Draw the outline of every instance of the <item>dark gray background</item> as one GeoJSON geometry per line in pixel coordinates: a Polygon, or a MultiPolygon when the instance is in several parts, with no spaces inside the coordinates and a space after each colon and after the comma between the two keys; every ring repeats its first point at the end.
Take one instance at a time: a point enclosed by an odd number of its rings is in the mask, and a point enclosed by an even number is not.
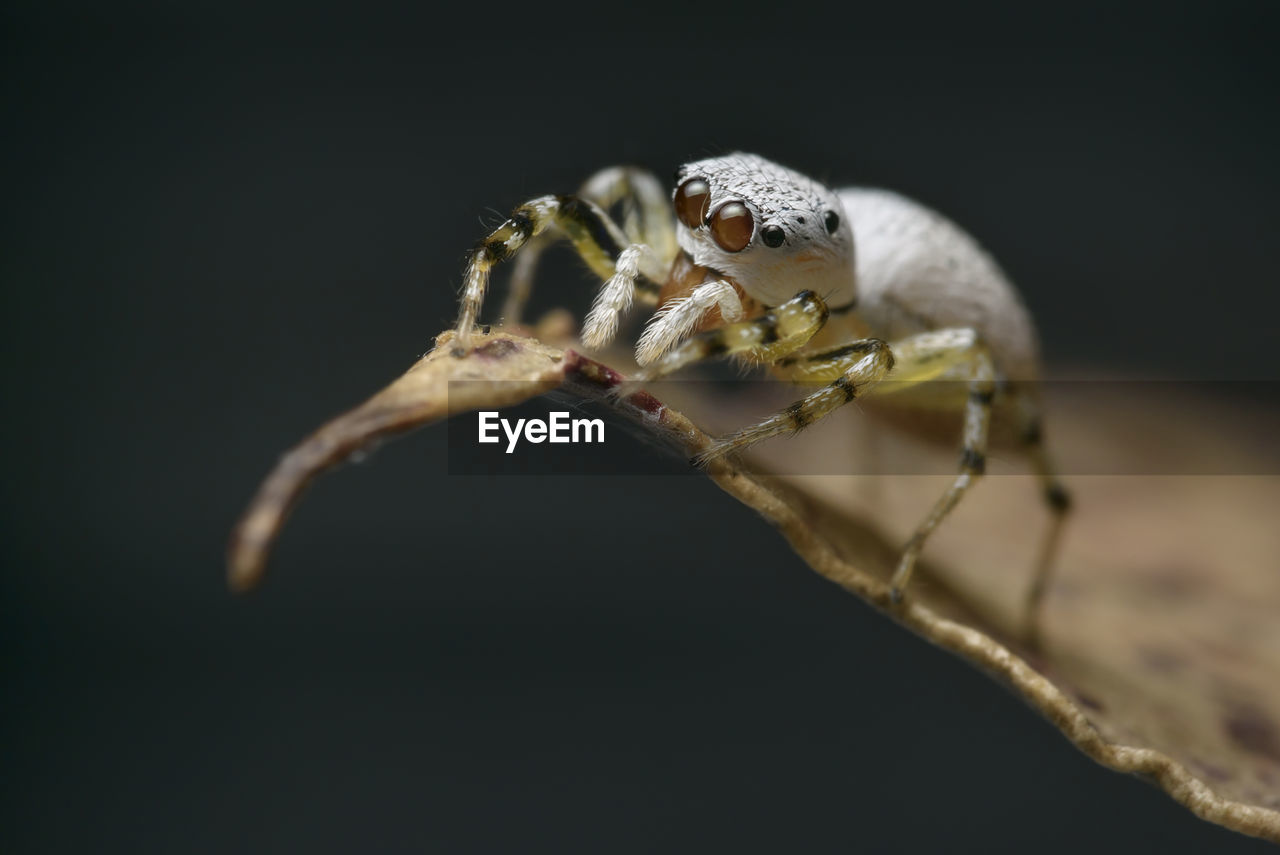
{"type": "MultiPolygon", "coordinates": [[[[991,12],[717,3],[678,13],[655,6],[457,6],[446,14],[308,10],[35,7],[4,11],[5,191],[5,438],[1,847],[6,851],[694,851],[1076,850],[1249,851],[1261,845],[1199,821],[1155,788],[1097,767],[995,683],[896,627],[811,573],[754,516],[700,478],[453,479],[445,484],[445,432],[428,429],[322,481],[285,530],[266,589],[241,600],[224,591],[221,561],[227,531],[279,452],[398,373],[452,320],[464,251],[506,210],[530,195],[569,190],[599,166],[634,161],[666,173],[684,159],[742,147],[836,182],[891,185],[947,212],[983,239],[1021,285],[1041,325],[1050,362],[1185,379],[1275,379],[1276,15],[1270,3],[991,12]]],[[[544,299],[584,307],[591,284],[563,254],[560,279],[582,287],[544,299]]]]}

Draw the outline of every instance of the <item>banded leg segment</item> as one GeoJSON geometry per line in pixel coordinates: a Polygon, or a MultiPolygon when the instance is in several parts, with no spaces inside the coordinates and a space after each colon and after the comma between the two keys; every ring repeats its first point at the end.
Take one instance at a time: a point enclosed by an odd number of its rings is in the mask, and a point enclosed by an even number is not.
{"type": "MultiPolygon", "coordinates": [[[[947,490],[938,500],[907,542],[891,581],[890,595],[894,602],[900,602],[928,537],[955,507],[965,494],[984,473],[991,411],[996,394],[996,378],[994,365],[986,348],[971,331],[942,331],[969,334],[951,336],[952,345],[934,349],[927,338],[922,346],[919,340],[937,333],[927,333],[914,337],[916,347],[905,347],[913,361],[903,380],[913,382],[921,373],[935,376],[966,362],[971,366],[968,396],[965,406],[959,473],[947,490]]],[[[937,338],[932,344],[941,344],[943,339],[937,338]]]]}
{"type": "Polygon", "coordinates": [[[829,315],[825,302],[812,291],[804,291],[775,309],[753,320],[728,324],[693,336],[633,376],[632,382],[636,384],[653,381],[694,363],[720,356],[731,356],[749,362],[773,361],[802,347],[825,325],[829,315]]]}
{"type": "MultiPolygon", "coordinates": [[[[621,203],[621,229],[629,245],[642,245],[651,249],[644,260],[643,274],[651,281],[661,283],[678,250],[668,196],[662,185],[651,172],[633,167],[613,167],[598,172],[586,181],[577,195],[606,212],[621,203]]],[[[542,252],[550,244],[549,235],[545,234],[531,240],[522,253],[515,259],[502,315],[507,324],[518,323],[531,293],[538,262],[542,252]]],[[[650,303],[656,302],[657,292],[647,288],[638,295],[650,303]]]]}
{"type": "MultiPolygon", "coordinates": [[[[603,279],[612,279],[616,273],[616,261],[630,246],[624,232],[595,203],[573,196],[544,196],[526,203],[517,208],[508,219],[477,245],[471,255],[465,276],[454,352],[463,353],[468,349],[471,332],[479,315],[487,289],[489,274],[494,266],[510,258],[532,240],[554,229],[568,238],[584,261],[603,279]]],[[[646,249],[636,247],[636,270],[652,277],[642,284],[656,297],[659,287],[654,280],[661,279],[660,264],[642,262],[646,249]]],[[[633,280],[630,287],[640,284],[633,280]]]]}
{"type": "Polygon", "coordinates": [[[1043,498],[1051,516],[1050,525],[1042,541],[1025,607],[1026,636],[1034,642],[1038,636],[1039,618],[1045,592],[1050,581],[1066,518],[1072,508],[1070,495],[1059,479],[1044,447],[1042,420],[1038,404],[1026,395],[1021,395],[1019,400],[1021,425],[1021,442],[1029,457],[1041,487],[1043,498]]]}
{"type": "Polygon", "coordinates": [[[744,449],[758,442],[783,434],[795,434],[864,394],[890,372],[894,364],[894,356],[888,344],[878,339],[869,339],[857,343],[857,348],[841,348],[828,352],[830,358],[809,377],[815,380],[824,373],[836,376],[820,389],[760,422],[719,439],[697,457],[696,462],[701,465],[721,456],[744,449]]]}
{"type": "Polygon", "coordinates": [[[604,169],[589,178],[581,188],[579,195],[594,202],[607,212],[620,202],[622,206],[622,227],[631,242],[648,245],[661,257],[669,261],[674,258],[678,250],[669,194],[658,179],[651,172],[635,167],[623,166],[604,169]]]}
{"type": "MultiPolygon", "coordinates": [[[[965,462],[979,474],[983,466],[991,404],[994,394],[994,367],[972,329],[945,329],[912,336],[890,345],[877,339],[865,339],[812,354],[784,356],[775,362],[780,375],[801,383],[825,382],[829,385],[760,423],[721,439],[699,457],[702,462],[780,434],[795,433],[856,398],[886,388],[877,384],[888,377],[895,381],[890,388],[901,388],[908,383],[920,383],[971,361],[976,392],[971,392],[965,427],[965,462]]],[[[963,474],[956,480],[966,482],[950,490],[912,540],[920,540],[912,554],[910,545],[905,556],[908,578],[925,536],[938,524],[967,488],[973,474],[963,474]]]]}
{"type": "MultiPolygon", "coordinates": [[[[742,348],[744,357],[772,361],[781,375],[802,383],[825,383],[822,388],[758,423],[719,439],[694,460],[699,465],[778,435],[796,433],[859,397],[887,376],[895,365],[895,356],[889,345],[879,339],[867,339],[803,356],[790,355],[817,332],[829,316],[823,303],[821,315],[800,340],[754,343],[742,348]]],[[[700,339],[751,324],[738,324],[695,338],[672,354],[667,360],[677,359],[689,346],[708,346],[700,339]]],[[[802,300],[819,301],[817,297],[806,292],[760,320],[765,320],[802,300]]],[[[713,338],[709,343],[714,350],[716,342],[713,338]]]]}
{"type": "MultiPolygon", "coordinates": [[[[776,374],[798,384],[808,384],[834,381],[844,375],[859,359],[884,347],[886,343],[877,339],[864,339],[810,354],[785,356],[774,363],[776,374]]],[[[889,366],[891,370],[897,363],[897,354],[891,352],[889,366]]]]}
{"type": "Polygon", "coordinates": [[[948,375],[960,367],[972,365],[981,347],[976,332],[969,328],[946,328],[920,333],[895,341],[893,345],[896,361],[895,369],[890,383],[880,388],[877,393],[885,394],[904,389],[948,375]]]}

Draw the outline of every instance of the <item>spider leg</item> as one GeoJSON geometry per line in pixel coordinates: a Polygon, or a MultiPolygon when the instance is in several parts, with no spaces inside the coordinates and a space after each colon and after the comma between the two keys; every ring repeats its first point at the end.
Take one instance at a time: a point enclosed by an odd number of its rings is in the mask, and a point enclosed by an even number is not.
{"type": "MultiPolygon", "coordinates": [[[[795,433],[855,399],[881,380],[893,369],[896,356],[887,343],[878,339],[865,339],[804,356],[790,356],[804,341],[781,350],[761,350],[752,354],[755,358],[773,361],[779,374],[799,382],[825,384],[822,388],[758,423],[718,439],[694,460],[700,466],[716,458],[778,435],[795,433]]],[[[698,337],[674,352],[664,362],[677,358],[686,347],[698,344],[698,337]]],[[[804,337],[805,342],[816,332],[815,328],[804,337]]],[[[827,320],[824,310],[821,321],[827,320]]]]}
{"type": "Polygon", "coordinates": [[[1021,426],[1020,438],[1041,485],[1044,501],[1051,514],[1050,526],[1043,538],[1025,608],[1026,635],[1035,641],[1044,595],[1052,576],[1052,572],[1066,518],[1071,508],[1070,495],[1059,479],[1044,447],[1042,422],[1038,403],[1025,393],[1019,396],[1021,426]]]}
{"type": "Polygon", "coordinates": [[[620,283],[606,285],[605,290],[613,286],[613,292],[634,293],[635,289],[651,291],[655,300],[660,287],[655,280],[661,280],[666,272],[661,263],[645,246],[630,244],[625,234],[598,205],[576,196],[545,196],[527,202],[516,209],[507,220],[480,242],[472,251],[465,276],[459,319],[456,328],[455,353],[465,353],[485,296],[490,271],[495,265],[511,258],[531,240],[554,230],[568,238],[584,261],[604,280],[620,279],[620,283]],[[619,277],[617,260],[629,251],[627,266],[619,277]]]}
{"type": "Polygon", "coordinates": [[[795,434],[863,394],[886,376],[894,365],[894,356],[888,344],[878,339],[867,339],[856,343],[859,348],[833,360],[832,365],[842,366],[839,374],[822,388],[758,423],[716,440],[709,448],[696,457],[695,463],[703,465],[720,456],[741,450],[766,439],[783,434],[795,434]]]}
{"type": "Polygon", "coordinates": [[[628,390],[668,375],[693,363],[720,356],[731,356],[747,361],[759,362],[775,360],[802,347],[826,324],[829,312],[823,299],[811,291],[803,291],[787,302],[759,317],[748,321],[727,324],[692,336],[634,375],[625,386],[628,390]]]}
{"type": "MultiPolygon", "coordinates": [[[[620,203],[622,207],[622,230],[631,245],[642,245],[651,248],[658,260],[646,275],[656,281],[660,280],[678,251],[668,196],[662,185],[652,173],[636,167],[607,167],[584,182],[578,196],[590,201],[606,212],[620,203]]],[[[509,324],[519,323],[532,290],[533,281],[541,254],[550,243],[548,233],[532,238],[515,259],[501,316],[509,324]]],[[[656,301],[656,291],[644,291],[639,295],[651,303],[656,301]]]]}
{"type": "Polygon", "coordinates": [[[607,168],[590,177],[582,186],[579,195],[595,203],[608,212],[616,204],[622,203],[622,228],[632,242],[648,245],[663,258],[674,258],[678,251],[674,222],[671,212],[670,196],[661,183],[651,172],[635,167],[624,166],[607,168]]]}
{"type": "Polygon", "coordinates": [[[894,602],[900,601],[927,539],[984,472],[991,410],[996,394],[996,373],[990,354],[971,329],[936,330],[911,337],[893,345],[899,360],[900,372],[893,375],[896,382],[882,388],[889,391],[928,380],[962,367],[968,367],[968,394],[964,406],[963,438],[959,474],[938,500],[907,542],[891,580],[891,596],[894,602]]]}
{"type": "Polygon", "coordinates": [[[686,296],[670,300],[664,304],[652,318],[638,341],[636,349],[636,362],[642,366],[650,365],[682,341],[696,328],[703,317],[711,308],[718,307],[722,320],[732,323],[739,321],[745,313],[740,298],[732,284],[723,280],[712,280],[699,285],[686,296]]]}

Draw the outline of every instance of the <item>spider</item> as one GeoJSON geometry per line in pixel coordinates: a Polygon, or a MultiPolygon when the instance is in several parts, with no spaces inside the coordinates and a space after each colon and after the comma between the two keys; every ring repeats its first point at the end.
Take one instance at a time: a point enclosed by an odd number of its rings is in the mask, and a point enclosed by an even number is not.
{"type": "Polygon", "coordinates": [[[834,190],[755,154],[735,153],[684,164],[677,171],[671,200],[653,174],[631,167],[607,168],[590,178],[576,195],[547,195],[524,203],[472,250],[466,271],[454,353],[467,353],[492,266],[514,257],[511,288],[504,312],[506,323],[518,323],[541,251],[553,237],[565,237],[603,282],[583,325],[582,339],[589,348],[601,348],[616,336],[620,317],[638,300],[657,307],[637,343],[634,387],[704,360],[725,356],[750,364],[766,364],[779,378],[819,388],[766,419],[718,439],[694,461],[701,464],[775,436],[795,433],[863,395],[924,389],[928,380],[963,380],[930,386],[961,389],[959,395],[938,395],[928,406],[960,416],[963,426],[957,475],[906,543],[889,585],[893,602],[900,602],[927,538],[983,474],[993,407],[1011,403],[1020,444],[1030,458],[1051,515],[1051,527],[1029,595],[1028,614],[1034,615],[1044,592],[1051,557],[1070,502],[1044,451],[1037,380],[1037,338],[1030,315],[1000,268],[968,234],[932,210],[891,191],[861,188],[834,190]],[[621,225],[607,212],[620,207],[621,225]]]}

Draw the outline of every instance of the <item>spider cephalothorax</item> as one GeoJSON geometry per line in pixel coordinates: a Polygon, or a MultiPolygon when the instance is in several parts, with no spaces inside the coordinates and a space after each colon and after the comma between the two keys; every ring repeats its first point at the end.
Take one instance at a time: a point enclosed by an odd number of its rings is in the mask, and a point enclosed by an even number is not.
{"type": "Polygon", "coordinates": [[[841,201],[834,192],[798,173],[757,157],[738,154],[689,163],[678,170],[673,205],[676,215],[678,244],[694,263],[716,272],[740,286],[747,295],[765,306],[777,306],[804,289],[815,291],[833,308],[853,303],[856,286],[853,234],[841,201]]]}
{"type": "MultiPolygon", "coordinates": [[[[638,299],[656,308],[637,344],[635,384],[651,381],[705,359],[724,356],[769,367],[775,376],[811,388],[803,398],[781,411],[716,441],[700,458],[701,463],[775,436],[794,433],[862,395],[914,388],[938,378],[960,379],[966,391],[959,396],[939,396],[931,405],[963,415],[959,474],[906,544],[892,582],[895,596],[903,591],[927,537],[983,474],[990,420],[995,404],[1008,404],[1056,520],[1047,542],[1053,544],[1068,501],[1044,454],[1035,383],[1035,333],[1029,315],[1000,269],[973,239],[945,218],[895,193],[857,188],[836,191],[756,155],[736,153],[680,166],[670,197],[650,173],[622,166],[597,173],[576,196],[544,196],[525,203],[474,249],[468,269],[454,347],[465,352],[482,304],[490,268],[519,252],[505,320],[515,324],[527,297],[539,248],[553,235],[565,236],[604,282],[582,327],[586,346],[602,347],[616,336],[620,318],[638,299]],[[621,226],[607,213],[619,205],[623,212],[621,226]],[[812,347],[821,332],[824,346],[812,347]]],[[[1043,591],[1049,548],[1032,589],[1032,606],[1043,591]]]]}

